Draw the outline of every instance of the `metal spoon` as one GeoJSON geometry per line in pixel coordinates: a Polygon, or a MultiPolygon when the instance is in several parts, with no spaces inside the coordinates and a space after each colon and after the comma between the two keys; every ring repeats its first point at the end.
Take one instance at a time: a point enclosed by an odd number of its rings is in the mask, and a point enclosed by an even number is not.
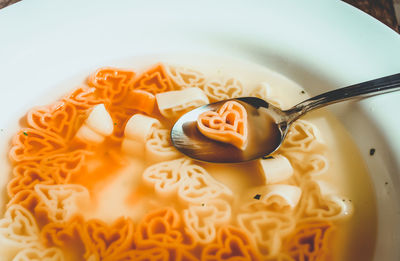
{"type": "Polygon", "coordinates": [[[185,114],[176,122],[171,131],[171,139],[173,144],[179,151],[188,156],[197,160],[218,163],[233,163],[253,160],[271,154],[279,148],[288,132],[290,125],[296,120],[308,112],[325,106],[331,104],[354,98],[362,98],[394,91],[400,90],[400,73],[392,75],[324,93],[306,100],[287,110],[283,111],[276,107],[261,99],[253,97],[245,97],[232,99],[239,102],[246,108],[248,121],[248,143],[245,150],[241,150],[230,144],[216,141],[205,137],[197,128],[197,119],[199,115],[205,111],[212,110],[218,110],[227,100],[225,100],[199,107],[185,114]]]}

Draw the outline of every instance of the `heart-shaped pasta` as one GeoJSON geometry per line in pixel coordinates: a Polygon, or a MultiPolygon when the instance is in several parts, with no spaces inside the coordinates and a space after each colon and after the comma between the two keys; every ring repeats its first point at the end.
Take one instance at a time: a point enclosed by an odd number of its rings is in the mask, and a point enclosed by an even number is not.
{"type": "Polygon", "coordinates": [[[135,235],[135,242],[138,250],[153,248],[160,248],[167,249],[170,257],[174,257],[173,260],[197,260],[190,252],[196,245],[196,242],[192,234],[187,232],[182,223],[179,215],[174,208],[164,208],[148,213],[138,225],[135,235]]]}
{"type": "Polygon", "coordinates": [[[248,233],[254,236],[259,250],[262,254],[266,256],[270,255],[274,255],[278,253],[281,247],[282,243],[282,239],[292,231],[295,227],[295,221],[292,217],[282,213],[267,211],[258,211],[256,212],[242,213],[237,216],[237,220],[239,227],[248,233]]]}
{"type": "Polygon", "coordinates": [[[11,260],[14,255],[20,250],[27,247],[32,246],[38,243],[39,237],[39,229],[35,220],[35,219],[31,213],[20,205],[12,205],[6,210],[4,217],[0,221],[0,253],[1,257],[7,260],[11,260]]]}
{"type": "Polygon", "coordinates": [[[284,151],[284,155],[288,158],[295,168],[299,170],[296,178],[302,178],[298,176],[300,175],[305,178],[316,177],[326,173],[330,167],[330,163],[326,154],[324,150],[319,153],[315,153],[309,154],[305,152],[293,150],[288,150],[284,151]]]}
{"type": "Polygon", "coordinates": [[[299,205],[298,214],[304,217],[325,219],[326,220],[335,220],[340,219],[347,218],[351,216],[353,211],[353,207],[350,201],[343,197],[339,197],[338,195],[331,193],[325,191],[326,186],[321,186],[321,183],[312,181],[306,184],[305,184],[303,189],[304,193],[299,205]]]}
{"type": "Polygon", "coordinates": [[[85,233],[88,237],[87,243],[85,245],[89,246],[85,254],[86,259],[90,257],[96,260],[116,260],[115,256],[122,253],[131,247],[133,243],[134,231],[134,224],[130,219],[120,218],[113,223],[114,224],[109,225],[99,220],[91,220],[85,223],[84,229],[85,233]]]}
{"type": "Polygon", "coordinates": [[[175,160],[159,163],[151,166],[146,169],[143,174],[143,181],[150,186],[154,187],[156,193],[162,197],[168,197],[176,195],[182,202],[192,204],[201,204],[215,198],[232,198],[232,191],[228,188],[210,176],[205,169],[195,164],[193,164],[191,160],[186,158],[182,158],[175,160]]]}
{"type": "Polygon", "coordinates": [[[282,152],[291,151],[297,151],[308,152],[317,151],[324,147],[325,142],[322,137],[320,132],[316,126],[309,122],[304,120],[296,120],[290,128],[286,138],[282,145],[280,149],[282,152]]]}
{"type": "Polygon", "coordinates": [[[86,165],[85,165],[87,157],[93,154],[93,151],[83,150],[75,150],[75,151],[63,153],[52,155],[40,161],[40,169],[46,170],[51,172],[52,177],[53,177],[57,184],[64,184],[70,182],[71,178],[80,171],[84,171],[86,165]]]}
{"type": "Polygon", "coordinates": [[[134,249],[134,250],[127,251],[117,256],[116,255],[114,260],[123,261],[133,261],[131,260],[140,261],[166,261],[170,260],[170,255],[168,250],[162,247],[156,247],[152,248],[141,250],[134,249]]]}
{"type": "Polygon", "coordinates": [[[186,165],[190,164],[190,160],[185,158],[181,158],[176,160],[168,161],[164,162],[153,165],[147,168],[142,175],[144,183],[150,186],[153,186],[156,193],[162,197],[169,197],[176,194],[179,187],[187,177],[187,173],[180,170],[186,165]]]}
{"type": "Polygon", "coordinates": [[[183,217],[185,224],[192,233],[197,241],[202,244],[206,244],[210,243],[215,240],[217,227],[226,223],[229,222],[231,215],[231,209],[229,203],[224,200],[218,199],[213,199],[199,205],[192,205],[183,211],[183,217]]]}
{"type": "Polygon", "coordinates": [[[252,241],[247,233],[241,229],[231,226],[224,226],[219,229],[217,233],[217,239],[216,243],[209,244],[202,250],[201,260],[206,261],[237,260],[235,261],[261,260],[261,256],[253,244],[252,241]]]}
{"type": "Polygon", "coordinates": [[[304,164],[307,166],[303,166],[304,171],[305,169],[306,175],[309,175],[313,177],[326,173],[329,168],[329,162],[327,157],[320,154],[313,154],[309,156],[308,155],[306,163],[307,162],[309,164],[304,164]]]}
{"type": "Polygon", "coordinates": [[[193,87],[199,87],[199,88],[203,87],[205,80],[205,76],[200,72],[186,67],[178,66],[166,66],[166,71],[168,75],[171,79],[171,81],[176,89],[181,89],[193,87]]]}
{"type": "Polygon", "coordinates": [[[79,246],[79,252],[83,255],[85,251],[89,256],[92,248],[91,248],[88,235],[85,231],[85,222],[82,216],[75,216],[69,220],[65,222],[51,222],[45,225],[41,230],[41,240],[44,245],[48,247],[51,246],[55,246],[59,247],[63,249],[67,248],[72,244],[79,246]]]}
{"type": "Polygon", "coordinates": [[[178,191],[178,198],[183,202],[191,204],[201,204],[208,201],[210,199],[217,198],[230,199],[233,194],[231,190],[227,187],[210,176],[206,170],[200,166],[193,164],[187,164],[182,166],[181,173],[186,177],[179,186],[178,191]]]}
{"type": "Polygon", "coordinates": [[[8,195],[11,197],[15,196],[19,192],[23,190],[29,190],[33,189],[36,184],[44,184],[51,185],[56,183],[50,171],[40,171],[40,165],[36,163],[25,163],[18,166],[17,165],[18,171],[22,171],[22,175],[17,175],[10,180],[7,186],[8,195]]]}
{"type": "Polygon", "coordinates": [[[105,67],[106,68],[100,68],[89,77],[88,81],[88,85],[96,87],[100,94],[103,99],[110,100],[107,102],[119,102],[124,99],[127,92],[133,81],[136,72],[121,69],[105,67]]]}
{"type": "Polygon", "coordinates": [[[163,64],[158,64],[151,68],[142,74],[137,78],[133,84],[133,89],[138,89],[150,92],[150,93],[155,94],[163,92],[172,90],[173,88],[172,84],[166,72],[163,64]]]}
{"type": "Polygon", "coordinates": [[[23,250],[19,251],[17,255],[11,260],[13,261],[64,261],[65,259],[64,255],[61,249],[55,247],[45,248],[35,246],[33,247],[24,248],[23,250]]]}
{"type": "Polygon", "coordinates": [[[23,129],[17,133],[14,137],[12,142],[12,146],[9,153],[10,157],[13,161],[18,162],[26,160],[39,160],[45,157],[61,152],[66,149],[66,143],[61,137],[57,136],[50,132],[33,129],[29,128],[30,129],[23,129]]]}
{"type": "Polygon", "coordinates": [[[96,105],[104,102],[104,98],[103,100],[96,92],[96,88],[92,87],[84,86],[76,89],[62,99],[74,105],[80,110],[85,110],[90,108],[96,105]]]}
{"type": "Polygon", "coordinates": [[[27,116],[27,121],[29,126],[35,129],[48,131],[56,134],[68,140],[73,136],[77,129],[75,124],[76,118],[79,115],[75,106],[69,103],[65,102],[58,102],[51,106],[34,108],[30,111],[27,116]]]}
{"type": "Polygon", "coordinates": [[[323,221],[316,219],[309,219],[307,220],[301,220],[297,226],[295,231],[289,236],[287,240],[287,244],[285,244],[285,248],[289,255],[296,260],[325,260],[331,244],[330,245],[331,234],[334,229],[334,227],[332,223],[328,221],[323,221]]]}
{"type": "Polygon", "coordinates": [[[230,143],[235,146],[242,150],[246,147],[248,139],[248,129],[247,114],[246,110],[243,105],[238,102],[232,100],[226,102],[219,108],[217,112],[213,111],[207,111],[201,114],[198,118],[197,123],[199,131],[204,135],[210,138],[223,142],[230,143]]]}
{"type": "Polygon", "coordinates": [[[237,79],[233,78],[229,78],[223,81],[219,80],[211,80],[205,83],[203,89],[205,93],[209,98],[211,102],[213,102],[232,98],[236,98],[242,96],[243,92],[243,86],[241,82],[237,79]]]}
{"type": "MultiPolygon", "coordinates": [[[[13,205],[18,205],[22,207],[30,212],[35,214],[36,209],[41,203],[40,199],[35,191],[30,189],[24,189],[15,194],[10,200],[7,205],[8,209],[9,208],[13,205]]],[[[45,213],[41,213],[44,214],[44,218],[47,214],[45,213]]]]}
{"type": "Polygon", "coordinates": [[[82,206],[89,203],[90,197],[88,190],[84,186],[75,184],[52,185],[38,184],[34,186],[37,194],[48,209],[49,217],[53,222],[61,222],[69,220],[79,209],[79,205],[82,206]]]}
{"type": "Polygon", "coordinates": [[[162,128],[156,128],[152,133],[150,137],[146,142],[145,147],[146,160],[150,162],[168,161],[180,157],[180,154],[172,144],[170,138],[170,130],[162,128]]]}

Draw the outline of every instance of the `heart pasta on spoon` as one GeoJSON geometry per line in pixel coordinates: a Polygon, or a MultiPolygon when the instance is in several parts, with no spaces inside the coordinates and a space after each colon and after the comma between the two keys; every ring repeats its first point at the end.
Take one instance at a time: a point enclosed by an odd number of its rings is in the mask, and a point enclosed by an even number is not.
{"type": "Polygon", "coordinates": [[[217,112],[211,110],[200,114],[197,120],[197,125],[200,132],[208,138],[231,144],[242,150],[246,148],[248,137],[248,132],[247,113],[245,107],[238,102],[231,100],[229,100],[220,107],[217,112]]]}

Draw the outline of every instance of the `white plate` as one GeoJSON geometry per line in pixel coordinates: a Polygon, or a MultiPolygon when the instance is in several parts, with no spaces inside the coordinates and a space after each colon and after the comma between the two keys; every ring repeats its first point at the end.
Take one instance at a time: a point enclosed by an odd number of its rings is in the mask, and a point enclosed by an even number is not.
{"type": "MultiPolygon", "coordinates": [[[[210,1],[128,1],[95,1],[25,0],[0,11],[0,127],[4,136],[11,125],[16,124],[15,116],[21,117],[28,108],[44,102],[40,98],[51,92],[51,88],[74,75],[124,58],[147,54],[204,53],[245,59],[266,66],[283,74],[304,86],[312,94],[383,76],[400,72],[400,36],[384,25],[360,11],[340,1],[210,1]]],[[[353,136],[367,164],[375,187],[378,205],[378,236],[374,260],[400,260],[400,180],[400,122],[398,114],[400,110],[400,93],[393,93],[354,103],[348,103],[331,107],[353,136]],[[375,147],[377,152],[373,158],[368,155],[370,147],[375,147]]]]}

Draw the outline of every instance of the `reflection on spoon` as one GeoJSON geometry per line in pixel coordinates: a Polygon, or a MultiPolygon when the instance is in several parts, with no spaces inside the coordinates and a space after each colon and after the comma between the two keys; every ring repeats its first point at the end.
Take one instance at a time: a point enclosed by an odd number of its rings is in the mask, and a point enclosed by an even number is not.
{"type": "Polygon", "coordinates": [[[180,151],[186,155],[197,160],[218,163],[233,163],[253,160],[271,154],[279,148],[283,141],[291,124],[306,113],[314,109],[320,108],[327,105],[353,98],[360,98],[400,90],[400,73],[393,75],[384,77],[328,92],[311,98],[300,103],[288,110],[283,111],[276,107],[261,99],[253,97],[245,97],[221,101],[203,106],[195,109],[185,114],[176,122],[171,131],[171,139],[175,147],[180,151]],[[216,111],[228,101],[238,101],[246,110],[247,114],[248,136],[247,146],[242,150],[228,143],[221,142],[205,137],[199,130],[197,126],[197,119],[201,113],[212,110],[216,111]]]}

